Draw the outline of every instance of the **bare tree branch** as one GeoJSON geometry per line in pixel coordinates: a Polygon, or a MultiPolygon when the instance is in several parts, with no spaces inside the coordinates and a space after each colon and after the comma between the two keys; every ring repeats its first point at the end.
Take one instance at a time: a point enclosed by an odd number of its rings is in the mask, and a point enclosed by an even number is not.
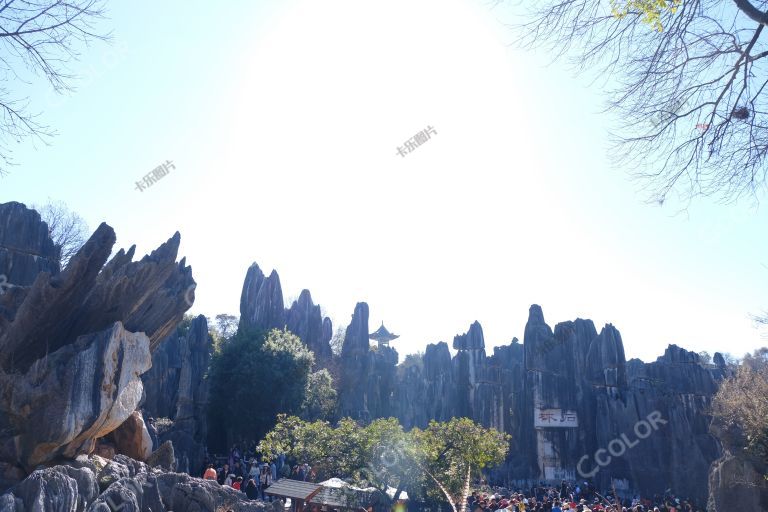
{"type": "Polygon", "coordinates": [[[545,47],[559,57],[569,54],[578,71],[586,71],[604,80],[609,96],[607,110],[614,113],[618,123],[613,139],[612,158],[638,181],[652,200],[662,202],[674,193],[686,201],[701,195],[712,195],[727,201],[746,196],[756,197],[766,186],[768,145],[768,100],[763,93],[768,82],[768,44],[762,30],[768,21],[765,2],[738,0],[725,4],[718,0],[683,0],[679,3],[668,2],[663,6],[618,0],[610,5],[599,0],[549,0],[530,3],[532,9],[525,23],[519,26],[519,43],[526,47],[545,47]],[[654,18],[649,22],[649,9],[654,18]]]}
{"type": "Polygon", "coordinates": [[[69,261],[86,242],[90,234],[87,224],[82,217],[68,208],[66,204],[60,201],[54,201],[49,198],[47,203],[40,206],[32,205],[32,208],[40,213],[42,219],[48,226],[50,236],[60,253],[59,261],[62,269],[66,267],[69,261]]]}
{"type": "MultiPolygon", "coordinates": [[[[96,25],[104,16],[104,0],[1,0],[0,5],[0,82],[21,82],[28,85],[36,76],[43,76],[57,94],[72,90],[69,83],[75,77],[68,71],[67,64],[79,58],[78,47],[89,45],[93,40],[108,40],[111,36],[97,32],[96,25]]],[[[51,128],[38,121],[40,114],[29,112],[29,98],[14,97],[6,86],[0,85],[0,176],[7,173],[9,165],[13,165],[10,144],[29,138],[45,144],[55,133],[51,128]]]]}
{"type": "Polygon", "coordinates": [[[734,0],[734,2],[738,8],[742,11],[754,21],[764,25],[768,22],[768,15],[764,13],[754,6],[747,0],[734,0]]]}

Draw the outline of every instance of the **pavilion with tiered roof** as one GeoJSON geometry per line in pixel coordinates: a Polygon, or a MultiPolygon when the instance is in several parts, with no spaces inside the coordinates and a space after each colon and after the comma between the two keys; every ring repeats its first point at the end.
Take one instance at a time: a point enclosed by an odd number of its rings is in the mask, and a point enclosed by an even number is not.
{"type": "Polygon", "coordinates": [[[389,332],[385,327],[382,321],[380,328],[376,331],[370,334],[369,333],[369,338],[373,340],[378,342],[379,347],[385,346],[389,346],[389,342],[394,340],[400,336],[389,332]]]}

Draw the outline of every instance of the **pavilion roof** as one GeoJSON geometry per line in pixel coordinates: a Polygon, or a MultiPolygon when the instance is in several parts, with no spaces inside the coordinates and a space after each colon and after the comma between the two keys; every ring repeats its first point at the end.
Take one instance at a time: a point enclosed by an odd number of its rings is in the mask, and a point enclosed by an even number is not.
{"type": "Polygon", "coordinates": [[[399,335],[391,334],[386,328],[382,322],[380,328],[376,331],[370,334],[369,333],[369,338],[378,341],[390,341],[395,339],[399,337],[399,335]]]}

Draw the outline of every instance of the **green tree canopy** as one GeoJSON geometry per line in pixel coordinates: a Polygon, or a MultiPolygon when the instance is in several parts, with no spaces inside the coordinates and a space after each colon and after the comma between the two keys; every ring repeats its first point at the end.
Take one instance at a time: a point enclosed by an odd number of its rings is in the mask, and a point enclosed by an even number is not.
{"type": "Polygon", "coordinates": [[[420,458],[419,463],[434,484],[444,495],[454,511],[464,512],[470,491],[471,476],[479,474],[481,470],[500,464],[505,458],[509,448],[510,436],[499,432],[494,429],[487,429],[467,418],[454,418],[447,422],[432,421],[425,430],[413,429],[412,434],[414,443],[418,446],[417,454],[420,458]]]}
{"type": "Polygon", "coordinates": [[[454,510],[462,510],[469,492],[469,483],[472,476],[479,474],[482,469],[500,464],[505,458],[509,445],[509,436],[492,429],[486,429],[466,418],[454,419],[445,423],[433,422],[424,430],[414,429],[406,433],[396,418],[377,419],[364,427],[347,418],[341,420],[335,428],[325,421],[306,422],[296,417],[281,415],[275,428],[266,435],[258,447],[266,457],[273,458],[283,452],[296,462],[307,462],[315,468],[319,481],[336,476],[363,487],[373,486],[383,493],[390,487],[395,489],[394,500],[405,490],[412,496],[420,495],[425,487],[429,496],[438,494],[444,497],[454,510]]]}
{"type": "Polygon", "coordinates": [[[302,407],[301,417],[307,421],[324,420],[331,420],[336,410],[337,402],[337,393],[333,386],[333,379],[330,373],[327,369],[321,369],[310,374],[308,379],[305,397],[302,407]]]}
{"type": "Polygon", "coordinates": [[[276,330],[265,333],[240,332],[220,345],[212,359],[209,373],[210,391],[209,414],[209,446],[215,450],[223,450],[237,442],[246,442],[261,439],[275,424],[278,413],[298,413],[304,401],[309,377],[314,360],[312,352],[292,332],[276,330]]]}

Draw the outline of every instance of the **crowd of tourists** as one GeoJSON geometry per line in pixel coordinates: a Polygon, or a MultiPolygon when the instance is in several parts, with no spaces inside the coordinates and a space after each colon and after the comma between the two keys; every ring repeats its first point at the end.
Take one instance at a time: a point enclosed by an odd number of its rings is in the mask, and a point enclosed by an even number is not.
{"type": "Polygon", "coordinates": [[[260,499],[271,502],[271,497],[265,492],[272,483],[282,478],[288,478],[305,481],[314,481],[316,477],[315,473],[307,463],[291,466],[282,455],[273,461],[262,460],[253,448],[243,454],[236,445],[230,452],[228,456],[219,467],[207,458],[203,464],[202,477],[207,480],[214,480],[223,486],[228,486],[245,493],[248,498],[252,500],[260,499]]]}
{"type": "MultiPolygon", "coordinates": [[[[570,482],[563,480],[559,486],[535,485],[528,489],[509,490],[504,488],[490,487],[479,481],[477,487],[483,490],[473,492],[468,499],[467,512],[703,512],[702,508],[695,506],[692,500],[679,497],[669,493],[648,498],[637,496],[630,498],[620,498],[609,491],[601,494],[590,482],[570,482]]],[[[316,474],[307,462],[291,466],[282,455],[271,461],[263,460],[253,446],[243,453],[236,445],[227,457],[219,458],[220,466],[206,459],[202,472],[203,479],[216,480],[221,486],[228,486],[245,493],[249,499],[272,501],[266,491],[271,484],[283,478],[312,482],[316,482],[316,474]]]]}
{"type": "Polygon", "coordinates": [[[621,498],[609,492],[601,494],[589,483],[568,482],[564,481],[558,487],[539,485],[527,490],[520,490],[513,492],[498,488],[484,492],[475,492],[469,497],[467,510],[471,512],[644,512],[700,512],[704,510],[695,506],[691,500],[677,497],[672,494],[657,495],[652,498],[621,498]]]}

